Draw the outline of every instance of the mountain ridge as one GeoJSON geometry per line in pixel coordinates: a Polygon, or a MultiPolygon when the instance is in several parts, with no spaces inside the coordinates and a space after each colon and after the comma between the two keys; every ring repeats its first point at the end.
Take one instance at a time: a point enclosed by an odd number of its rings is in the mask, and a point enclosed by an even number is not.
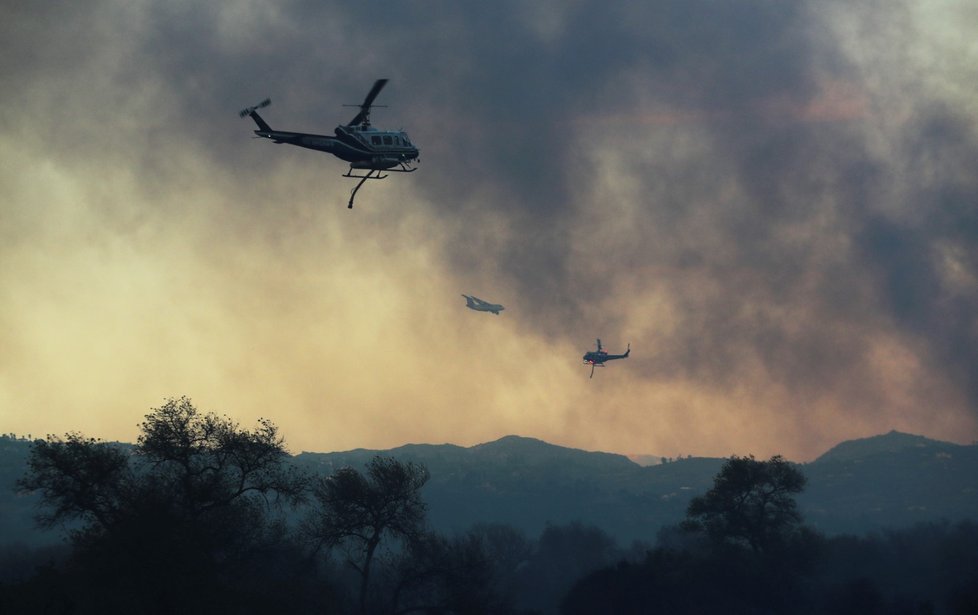
{"type": "Polygon", "coordinates": [[[933,439],[918,435],[891,430],[885,434],[847,440],[839,443],[815,459],[812,463],[822,461],[833,461],[858,457],[864,457],[881,453],[894,453],[915,448],[936,447],[952,449],[968,446],[933,439]]]}
{"type": "MultiPolygon", "coordinates": [[[[452,449],[459,451],[484,450],[507,450],[519,445],[526,449],[532,446],[541,450],[599,455],[625,460],[637,466],[648,467],[662,464],[662,460],[672,460],[668,457],[647,453],[632,453],[626,454],[576,448],[552,443],[534,437],[509,434],[496,439],[467,446],[450,443],[408,443],[387,449],[359,448],[336,451],[302,451],[292,456],[297,457],[303,455],[331,455],[356,456],[368,454],[391,454],[404,452],[410,454],[425,450],[452,449]]],[[[882,434],[845,440],[831,447],[810,461],[804,462],[789,460],[793,463],[803,465],[869,455],[879,452],[896,452],[909,448],[934,446],[952,449],[973,446],[929,438],[925,436],[901,432],[895,429],[882,434]]],[[[713,459],[718,457],[690,455],[686,458],[713,459]]]]}
{"type": "MultiPolygon", "coordinates": [[[[478,523],[506,523],[534,536],[549,524],[583,523],[595,525],[625,544],[637,539],[653,543],[660,528],[681,522],[690,499],[707,491],[726,458],[687,457],[642,467],[623,455],[562,447],[534,438],[512,435],[467,447],[450,444],[407,444],[390,449],[358,449],[328,453],[302,452],[291,457],[295,465],[315,474],[329,474],[344,466],[362,468],[379,454],[426,465],[431,477],[423,492],[432,527],[444,532],[463,531],[478,523]]],[[[959,445],[893,431],[886,434],[842,442],[811,462],[797,464],[809,481],[798,502],[806,521],[826,533],[863,533],[927,522],[978,518],[978,445],[959,445]]],[[[33,504],[38,497],[16,496],[10,488],[25,469],[30,441],[0,437],[0,542],[38,533],[32,527],[33,504]]]]}

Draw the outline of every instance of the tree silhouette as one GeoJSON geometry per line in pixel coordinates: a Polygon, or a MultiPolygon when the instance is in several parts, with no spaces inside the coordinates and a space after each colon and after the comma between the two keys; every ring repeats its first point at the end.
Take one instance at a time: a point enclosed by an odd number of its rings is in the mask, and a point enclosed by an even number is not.
{"type": "Polygon", "coordinates": [[[483,536],[473,530],[462,535],[449,538],[430,532],[425,532],[411,541],[396,560],[392,573],[391,599],[389,612],[395,615],[418,612],[433,613],[453,613],[469,615],[501,615],[512,612],[511,597],[502,590],[496,572],[496,567],[483,536]]]}
{"type": "Polygon", "coordinates": [[[140,426],[141,431],[135,453],[153,465],[153,479],[163,482],[168,493],[177,498],[176,503],[188,516],[197,517],[208,511],[228,506],[237,500],[259,497],[266,504],[270,495],[295,502],[302,499],[307,479],[286,463],[289,457],[275,425],[266,419],[259,419],[257,427],[252,431],[243,430],[229,418],[211,414],[201,415],[187,397],[169,401],[147,417],[140,426]]]}
{"type": "Polygon", "coordinates": [[[318,506],[305,525],[306,532],[316,543],[317,547],[342,548],[346,554],[346,561],[360,576],[359,607],[361,613],[367,613],[367,599],[373,561],[381,540],[388,536],[406,542],[421,536],[425,522],[426,507],[419,492],[429,478],[428,470],[422,465],[409,462],[403,463],[393,458],[376,456],[367,465],[365,475],[353,468],[344,468],[327,477],[320,478],[313,487],[313,494],[318,506]]]}
{"type": "Polygon", "coordinates": [[[46,525],[73,521],[79,528],[72,534],[74,550],[65,568],[65,586],[80,612],[212,612],[216,610],[261,611],[260,584],[254,561],[282,551],[287,542],[281,525],[272,522],[268,514],[271,501],[296,501],[302,497],[306,480],[287,463],[288,455],[273,423],[263,420],[249,432],[225,417],[199,413],[188,398],[172,399],[146,416],[137,445],[131,447],[89,439],[74,433],[35,442],[31,448],[26,475],[17,483],[20,490],[40,492],[42,511],[37,520],[46,525]]]}
{"type": "Polygon", "coordinates": [[[517,592],[522,571],[529,563],[534,554],[535,544],[520,530],[508,525],[496,523],[484,523],[473,526],[468,533],[480,542],[492,566],[493,582],[501,595],[512,596],[517,592]]]}
{"type": "Polygon", "coordinates": [[[734,456],[727,461],[714,479],[714,486],[704,495],[693,498],[688,507],[684,528],[695,531],[703,530],[717,544],[746,544],[755,552],[762,552],[782,543],[802,522],[793,495],[803,491],[806,481],[804,475],[780,456],[775,456],[767,461],[756,461],[753,456],[745,457],[734,456]]]}
{"type": "Polygon", "coordinates": [[[614,539],[599,527],[574,522],[567,525],[547,525],[537,541],[536,548],[522,571],[521,583],[525,595],[529,598],[527,606],[533,609],[546,610],[550,605],[558,603],[561,597],[569,590],[576,580],[597,569],[610,564],[620,557],[620,552],[614,539]]]}
{"type": "Polygon", "coordinates": [[[96,525],[104,531],[118,523],[134,490],[134,476],[129,464],[129,456],[117,446],[75,433],[67,433],[64,439],[50,435],[47,440],[37,440],[32,444],[27,473],[17,481],[18,489],[25,492],[40,491],[42,511],[36,517],[42,527],[50,528],[62,523],[78,520],[85,524],[96,525]]]}
{"type": "Polygon", "coordinates": [[[681,613],[711,613],[716,612],[755,613],[807,612],[805,607],[812,602],[807,582],[818,551],[820,537],[803,526],[793,496],[804,488],[805,476],[777,455],[766,461],[758,461],[751,457],[733,457],[726,462],[714,479],[713,488],[690,502],[682,531],[660,531],[658,547],[648,552],[644,562],[624,562],[598,571],[580,580],[565,597],[560,612],[570,615],[612,612],[624,614],[658,612],[681,613]]]}

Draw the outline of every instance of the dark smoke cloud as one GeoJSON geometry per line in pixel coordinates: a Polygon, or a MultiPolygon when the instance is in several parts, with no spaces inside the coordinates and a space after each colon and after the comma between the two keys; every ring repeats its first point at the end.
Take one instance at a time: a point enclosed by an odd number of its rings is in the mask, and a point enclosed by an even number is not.
{"type": "MultiPolygon", "coordinates": [[[[391,78],[373,122],[406,128],[422,149],[421,171],[399,180],[421,197],[415,211],[357,212],[378,223],[369,240],[404,246],[404,228],[421,229],[410,240],[431,243],[454,277],[514,294],[490,299],[519,302],[521,334],[584,345],[597,336],[636,346],[631,365],[647,381],[687,380],[715,388],[779,386],[797,393],[797,401],[851,394],[867,406],[886,405],[888,393],[873,375],[873,340],[895,336],[978,409],[978,250],[977,118],[952,95],[923,85],[910,51],[885,51],[914,45],[914,3],[858,3],[672,0],[642,5],[594,2],[392,3],[289,2],[213,4],[152,3],[123,9],[108,0],[89,9],[21,7],[3,29],[3,75],[11,104],[32,107],[26,115],[3,110],[5,133],[18,134],[16,122],[34,121],[33,139],[60,143],[55,155],[83,168],[89,159],[129,167],[146,192],[162,192],[191,182],[183,156],[190,150],[207,162],[214,184],[227,187],[231,227],[255,224],[260,234],[283,233],[275,245],[290,241],[278,221],[290,206],[280,186],[263,180],[286,168],[310,185],[291,189],[346,195],[337,162],[248,140],[252,126],[235,112],[269,95],[275,101],[264,117],[275,127],[326,133],[353,113],[339,104],[358,102],[376,77],[391,78]],[[671,326],[631,332],[650,295],[668,297],[671,326]]],[[[134,213],[133,228],[170,214],[134,213]]],[[[194,215],[190,201],[177,213],[194,215]]]]}
{"type": "Polygon", "coordinates": [[[978,410],[978,355],[976,317],[978,313],[978,290],[974,283],[978,262],[975,247],[978,241],[978,180],[973,172],[973,162],[978,154],[974,120],[939,106],[935,109],[926,107],[906,132],[907,170],[913,183],[902,204],[910,214],[898,221],[872,212],[862,218],[854,236],[870,278],[878,292],[883,312],[895,321],[902,330],[920,339],[927,346],[929,362],[969,394],[972,408],[978,410]],[[970,281],[961,283],[960,277],[970,281]]]}

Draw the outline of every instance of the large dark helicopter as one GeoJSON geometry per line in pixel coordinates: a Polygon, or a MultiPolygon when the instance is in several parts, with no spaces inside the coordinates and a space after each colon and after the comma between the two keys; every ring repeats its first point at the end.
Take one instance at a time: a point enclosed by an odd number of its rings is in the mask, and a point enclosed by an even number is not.
{"type": "Polygon", "coordinates": [[[625,353],[617,355],[611,355],[602,349],[601,339],[597,339],[597,350],[585,352],[583,359],[585,365],[591,365],[591,373],[589,378],[593,378],[594,370],[595,367],[604,367],[604,362],[611,360],[628,358],[630,351],[630,343],[625,353]]]}
{"type": "Polygon", "coordinates": [[[254,131],[257,136],[269,139],[278,144],[283,143],[330,153],[350,163],[350,169],[342,176],[361,179],[351,193],[348,207],[352,208],[355,195],[367,179],[383,179],[387,177],[383,172],[411,172],[417,169],[411,164],[419,162],[419,150],[404,131],[393,131],[379,130],[371,126],[369,119],[371,107],[379,106],[372,103],[389,80],[378,79],[360,105],[347,105],[361,109],[348,124],[336,126],[333,136],[273,130],[256,111],[271,104],[270,98],[240,112],[241,117],[250,116],[260,128],[254,131]],[[354,169],[367,171],[362,175],[353,174],[354,169]]]}

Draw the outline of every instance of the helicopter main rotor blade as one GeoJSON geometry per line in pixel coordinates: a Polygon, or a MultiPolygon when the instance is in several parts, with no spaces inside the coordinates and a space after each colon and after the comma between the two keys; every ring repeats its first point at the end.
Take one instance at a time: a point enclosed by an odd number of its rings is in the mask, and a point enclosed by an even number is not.
{"type": "Polygon", "coordinates": [[[373,86],[363,101],[362,108],[369,108],[376,97],[386,84],[389,79],[378,79],[373,86]]]}
{"type": "Polygon", "coordinates": [[[379,93],[387,83],[389,79],[378,79],[368,93],[360,107],[360,111],[348,124],[348,126],[353,126],[358,125],[364,121],[368,116],[373,102],[379,93]]]}

